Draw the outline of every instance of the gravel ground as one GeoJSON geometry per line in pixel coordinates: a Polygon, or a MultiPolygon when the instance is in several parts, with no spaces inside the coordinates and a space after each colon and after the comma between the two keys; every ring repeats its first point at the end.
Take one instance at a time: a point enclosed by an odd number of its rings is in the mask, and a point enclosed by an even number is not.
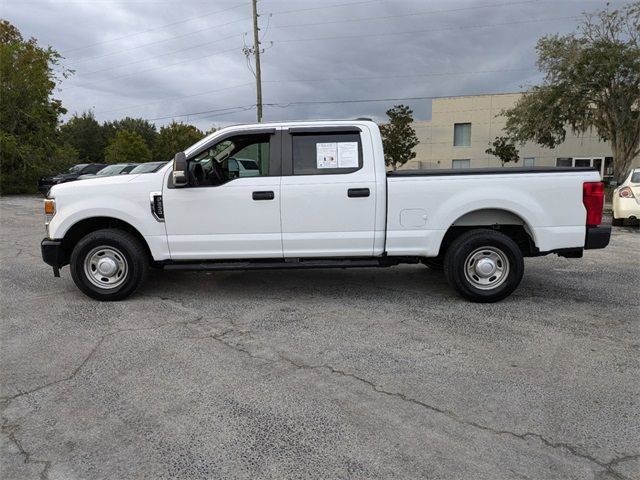
{"type": "Polygon", "coordinates": [[[99,303],[86,298],[74,287],[66,267],[58,280],[40,259],[39,242],[44,235],[40,199],[33,197],[1,198],[1,298],[2,478],[85,479],[183,478],[188,479],[344,479],[640,479],[640,231],[633,227],[615,228],[609,248],[585,253],[584,259],[543,258],[527,259],[523,284],[510,298],[498,304],[482,305],[465,302],[455,295],[439,273],[418,265],[380,269],[203,273],[157,271],[134,297],[122,303],[99,303]]]}

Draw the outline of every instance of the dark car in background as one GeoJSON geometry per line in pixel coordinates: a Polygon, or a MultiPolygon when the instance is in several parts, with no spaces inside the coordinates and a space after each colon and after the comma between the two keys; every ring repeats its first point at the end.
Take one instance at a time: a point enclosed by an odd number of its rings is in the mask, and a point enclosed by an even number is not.
{"type": "Polygon", "coordinates": [[[160,162],[147,162],[140,164],[128,173],[130,174],[134,174],[151,173],[155,172],[168,163],[168,161],[164,161],[160,162]]]}
{"type": "Polygon", "coordinates": [[[47,177],[43,177],[38,180],[38,191],[45,195],[46,195],[50,188],[54,185],[71,181],[77,180],[80,175],[89,174],[95,174],[107,166],[103,163],[83,163],[81,164],[77,164],[69,168],[66,173],[61,173],[47,177]]]}
{"type": "Polygon", "coordinates": [[[105,166],[101,170],[96,173],[87,174],[83,174],[78,177],[79,180],[94,178],[100,178],[124,174],[128,174],[128,173],[139,165],[138,163],[119,163],[105,166]]]}

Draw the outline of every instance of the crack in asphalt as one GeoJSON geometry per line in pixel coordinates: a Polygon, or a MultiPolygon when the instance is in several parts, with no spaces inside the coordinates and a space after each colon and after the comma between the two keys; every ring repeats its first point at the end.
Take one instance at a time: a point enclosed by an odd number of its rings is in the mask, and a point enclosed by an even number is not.
{"type": "MultiPolygon", "coordinates": [[[[12,401],[17,398],[29,395],[48,388],[57,384],[73,380],[83,368],[93,357],[106,339],[119,334],[127,332],[149,331],[156,330],[169,326],[174,326],[187,325],[197,323],[203,319],[203,316],[198,316],[193,320],[178,322],[169,322],[151,327],[133,328],[121,328],[107,333],[101,336],[90,351],[68,376],[52,381],[28,390],[19,392],[16,395],[0,397],[1,406],[2,412],[6,409],[12,401]]],[[[48,473],[52,465],[52,461],[48,460],[37,460],[32,458],[32,454],[27,450],[23,446],[16,434],[19,428],[19,424],[9,424],[9,420],[2,415],[3,423],[0,429],[16,447],[24,459],[24,464],[42,464],[44,467],[40,474],[41,480],[48,480],[48,473]]]]}
{"type": "MultiPolygon", "coordinates": [[[[537,439],[546,446],[553,449],[564,449],[576,457],[581,458],[593,463],[618,480],[630,480],[626,477],[613,469],[619,464],[639,457],[640,455],[631,455],[615,458],[605,463],[591,455],[580,452],[578,448],[564,442],[552,442],[540,434],[532,432],[518,433],[507,430],[498,430],[471,420],[466,420],[452,411],[433,406],[399,392],[391,392],[378,387],[374,382],[354,374],[340,370],[330,365],[311,365],[298,363],[278,352],[278,357],[283,361],[290,364],[299,369],[324,369],[338,375],[354,379],[367,385],[375,392],[400,399],[442,415],[460,424],[469,426],[498,435],[506,435],[526,441],[528,437],[537,439]]],[[[258,359],[273,364],[274,360],[254,354],[246,349],[221,338],[234,331],[237,326],[233,319],[228,319],[233,327],[218,334],[190,337],[194,339],[211,339],[255,359],[258,359]]],[[[192,313],[198,312],[178,301],[172,301],[192,313]]],[[[172,300],[166,297],[158,297],[165,301],[172,300]]],[[[251,332],[245,331],[239,332],[243,335],[251,332]]]]}
{"type": "Polygon", "coordinates": [[[48,480],[48,473],[51,467],[51,461],[47,460],[40,460],[32,458],[32,454],[25,449],[20,441],[16,436],[16,431],[19,427],[16,425],[10,425],[5,417],[3,417],[3,422],[1,431],[7,435],[11,442],[15,445],[19,452],[19,454],[24,456],[24,464],[32,464],[43,465],[43,468],[40,473],[39,476],[41,480],[48,480]]]}
{"type": "Polygon", "coordinates": [[[606,463],[602,462],[591,455],[579,451],[575,446],[562,442],[552,442],[540,434],[532,432],[518,433],[507,430],[499,430],[461,417],[454,412],[431,405],[406,395],[400,392],[394,392],[382,389],[372,381],[352,373],[346,372],[327,364],[315,365],[299,363],[279,353],[279,358],[299,369],[322,369],[341,376],[351,378],[367,385],[375,392],[389,396],[394,397],[445,416],[459,424],[471,426],[481,430],[490,432],[497,435],[506,435],[523,440],[530,438],[536,438],[545,445],[553,449],[563,449],[575,456],[589,461],[597,465],[616,478],[622,480],[628,480],[625,476],[614,470],[615,465],[640,457],[640,455],[632,455],[616,458],[606,463]]]}
{"type": "MultiPolygon", "coordinates": [[[[518,433],[507,430],[499,430],[461,417],[453,411],[431,405],[402,393],[385,390],[366,378],[337,368],[328,364],[307,364],[298,362],[277,352],[280,363],[286,363],[298,369],[325,370],[333,374],[353,379],[368,386],[377,393],[396,398],[444,416],[462,425],[469,426],[501,436],[504,435],[526,441],[529,437],[536,439],[549,448],[565,450],[574,456],[593,463],[618,480],[628,480],[628,478],[616,471],[615,467],[624,462],[640,458],[640,454],[630,455],[615,458],[605,463],[590,455],[579,451],[577,447],[563,442],[554,442],[537,433],[532,432],[518,433]]],[[[9,397],[0,397],[2,404],[2,410],[6,409],[12,400],[40,391],[57,384],[72,380],[92,358],[107,338],[125,332],[147,331],[160,329],[169,326],[177,326],[199,323],[204,317],[198,311],[178,301],[165,297],[156,296],[161,300],[197,316],[195,320],[165,323],[151,327],[118,329],[101,336],[92,349],[70,375],[9,397]]],[[[215,334],[195,336],[184,336],[185,339],[203,340],[210,339],[249,357],[267,363],[274,363],[278,361],[255,354],[237,344],[223,338],[233,332],[243,335],[251,333],[249,330],[239,331],[233,319],[228,318],[232,327],[215,334]]],[[[37,460],[32,458],[32,454],[26,450],[16,436],[17,425],[9,425],[7,418],[3,417],[2,430],[25,458],[24,463],[45,465],[39,476],[43,480],[47,480],[52,461],[47,460],[37,460]]]]}

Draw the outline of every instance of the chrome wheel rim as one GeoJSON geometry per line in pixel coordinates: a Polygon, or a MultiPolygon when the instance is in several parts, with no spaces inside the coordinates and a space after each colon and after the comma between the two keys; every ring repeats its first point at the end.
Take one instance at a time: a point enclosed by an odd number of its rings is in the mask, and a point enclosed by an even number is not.
{"type": "Polygon", "coordinates": [[[116,288],[123,284],[127,278],[128,268],[128,264],[123,254],[116,248],[109,246],[100,246],[93,249],[86,255],[84,265],[85,277],[95,286],[102,289],[111,289],[116,288]]]}
{"type": "Polygon", "coordinates": [[[505,282],[509,273],[509,262],[503,251],[495,247],[483,247],[475,250],[466,257],[465,264],[465,276],[468,282],[474,287],[481,290],[489,290],[497,288],[505,282]]]}

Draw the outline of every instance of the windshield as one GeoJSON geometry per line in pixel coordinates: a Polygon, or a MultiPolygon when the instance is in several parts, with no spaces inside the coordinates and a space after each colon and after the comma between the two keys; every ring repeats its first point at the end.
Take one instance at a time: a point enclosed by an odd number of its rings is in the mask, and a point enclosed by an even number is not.
{"type": "Polygon", "coordinates": [[[99,171],[96,175],[99,176],[104,176],[115,175],[121,172],[124,167],[123,165],[112,165],[104,168],[99,171]]]}
{"type": "Polygon", "coordinates": [[[131,170],[130,174],[149,173],[154,172],[164,165],[163,161],[160,163],[148,163],[142,164],[136,167],[132,170],[131,170]]]}
{"type": "Polygon", "coordinates": [[[73,166],[68,169],[68,173],[72,174],[76,173],[80,173],[82,169],[88,165],[89,164],[79,164],[73,166]]]}
{"type": "Polygon", "coordinates": [[[636,171],[632,174],[630,182],[633,183],[640,183],[640,171],[636,171]]]}

